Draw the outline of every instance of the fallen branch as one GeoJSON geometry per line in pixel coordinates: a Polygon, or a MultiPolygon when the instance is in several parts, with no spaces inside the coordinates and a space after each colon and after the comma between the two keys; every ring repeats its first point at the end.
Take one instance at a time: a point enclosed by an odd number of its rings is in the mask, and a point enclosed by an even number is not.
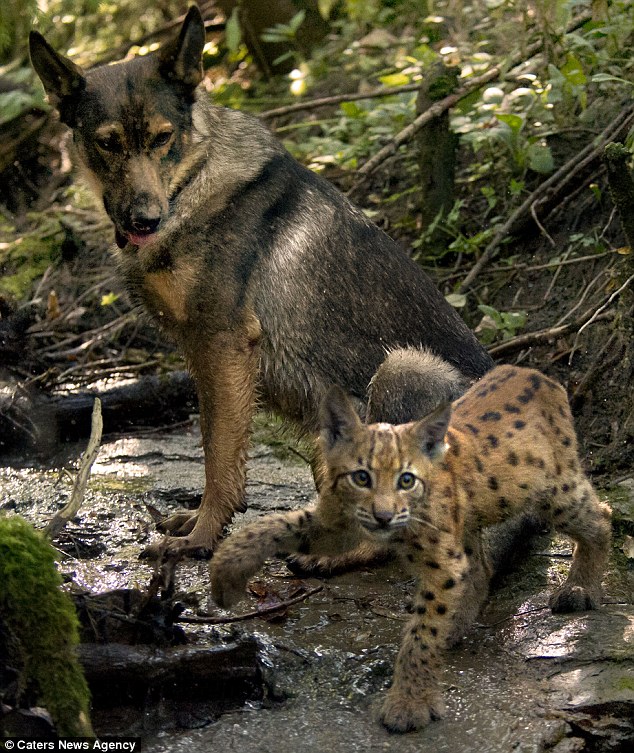
{"type": "Polygon", "coordinates": [[[402,93],[418,91],[420,88],[420,83],[416,83],[393,87],[381,87],[362,93],[359,92],[336,95],[309,100],[265,111],[258,113],[258,117],[265,120],[298,112],[316,109],[320,107],[338,104],[345,102],[384,97],[402,93]]]}
{"type": "Polygon", "coordinates": [[[52,539],[56,537],[70,519],[74,517],[80,508],[84,498],[86,487],[92,466],[98,454],[102,435],[103,425],[101,410],[101,402],[99,398],[95,398],[92,416],[91,433],[86,450],[82,457],[69,502],[59,511],[52,518],[45,530],[46,535],[52,539]]]}
{"type": "Polygon", "coordinates": [[[214,625],[223,624],[228,624],[253,619],[278,612],[297,603],[301,602],[323,590],[323,584],[316,587],[294,597],[262,609],[253,611],[239,615],[228,617],[200,616],[188,617],[179,617],[174,622],[193,624],[210,624],[214,625]]]}
{"type": "MultiPolygon", "coordinates": [[[[544,329],[528,333],[522,334],[488,348],[488,352],[492,357],[496,358],[521,349],[535,345],[551,342],[575,331],[581,326],[589,323],[590,315],[586,315],[577,320],[568,324],[544,329]]],[[[594,321],[612,318],[612,313],[606,312],[594,318],[594,321]]]]}
{"type": "Polygon", "coordinates": [[[608,307],[629,285],[634,279],[634,274],[633,274],[615,291],[610,296],[592,315],[579,329],[575,338],[569,358],[569,364],[577,347],[578,341],[580,336],[585,329],[602,315],[608,307]]]}
{"type": "MultiPolygon", "coordinates": [[[[506,65],[495,66],[480,76],[473,79],[459,90],[439,101],[419,116],[375,155],[366,162],[357,172],[359,178],[347,193],[350,198],[354,198],[363,186],[369,175],[373,173],[384,161],[397,152],[401,145],[408,141],[424,126],[447,110],[451,108],[462,99],[485,84],[497,79],[510,68],[516,68],[543,49],[543,41],[537,41],[512,56],[506,65]]],[[[574,19],[567,28],[565,33],[569,33],[575,30],[591,19],[591,14],[586,13],[574,19]]]]}
{"type": "Polygon", "coordinates": [[[364,164],[357,172],[358,179],[347,193],[348,197],[353,198],[364,185],[367,179],[384,161],[397,152],[400,147],[411,139],[424,126],[455,105],[462,99],[485,84],[499,77],[501,73],[501,66],[495,66],[480,76],[475,78],[455,92],[440,100],[418,116],[413,122],[398,133],[391,141],[364,164]]]}
{"type": "Polygon", "coordinates": [[[503,240],[510,234],[512,229],[523,216],[530,212],[535,213],[557,194],[574,178],[591,163],[599,159],[606,143],[615,139],[619,133],[628,131],[634,119],[634,108],[630,107],[622,113],[615,121],[610,123],[598,137],[584,148],[580,153],[575,155],[552,175],[537,187],[511,215],[496,234],[460,285],[457,292],[462,292],[470,286],[481,271],[496,253],[503,240]]]}

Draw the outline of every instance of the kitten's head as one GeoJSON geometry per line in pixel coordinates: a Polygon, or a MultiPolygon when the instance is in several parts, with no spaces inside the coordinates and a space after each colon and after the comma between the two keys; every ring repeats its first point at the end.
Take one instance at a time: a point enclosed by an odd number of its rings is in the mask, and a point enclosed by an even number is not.
{"type": "Polygon", "coordinates": [[[429,483],[435,471],[434,466],[443,456],[446,450],[445,436],[451,413],[451,404],[443,404],[422,420],[400,425],[380,424],[363,425],[346,394],[339,387],[331,387],[323,402],[321,413],[321,446],[327,469],[329,487],[343,503],[354,507],[354,514],[366,529],[380,536],[388,536],[409,523],[412,516],[422,509],[427,494],[429,483]]]}

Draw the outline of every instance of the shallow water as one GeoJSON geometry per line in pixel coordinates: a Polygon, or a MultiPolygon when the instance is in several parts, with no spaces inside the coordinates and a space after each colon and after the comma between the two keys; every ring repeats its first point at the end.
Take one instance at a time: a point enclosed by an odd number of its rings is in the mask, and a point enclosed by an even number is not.
{"type": "MultiPolygon", "coordinates": [[[[548,593],[569,566],[569,542],[541,539],[527,560],[498,585],[480,621],[457,649],[448,652],[442,679],[447,701],[447,716],[420,732],[399,736],[390,735],[374,720],[374,711],[389,683],[412,585],[394,566],[348,574],[323,582],[323,590],[291,608],[283,621],[252,620],[225,627],[184,626],[193,646],[215,645],[243,635],[254,636],[258,643],[257,662],[263,678],[257,698],[240,700],[234,710],[222,715],[206,706],[178,715],[133,708],[122,714],[94,715],[99,732],[143,734],[145,752],[231,750],[243,753],[321,753],[331,748],[346,752],[397,750],[401,753],[497,751],[626,751],[634,741],[634,637],[633,576],[617,547],[606,583],[605,606],[597,612],[570,616],[552,615],[547,607],[548,593]],[[176,729],[176,724],[200,729],[176,729]]],[[[163,513],[197,504],[203,488],[202,450],[196,429],[103,442],[82,508],[61,536],[61,568],[73,585],[93,591],[145,586],[153,573],[150,565],[137,559],[139,551],[157,537],[149,506],[163,513]]],[[[234,526],[264,512],[303,506],[314,496],[311,475],[305,464],[276,458],[270,448],[254,446],[249,466],[248,513],[235,521],[234,526]]],[[[42,525],[70,495],[71,481],[66,473],[52,469],[0,468],[0,509],[42,525]]],[[[220,614],[209,598],[207,564],[193,561],[180,564],[177,577],[178,594],[192,607],[220,614]]],[[[276,590],[283,599],[295,580],[281,563],[270,563],[260,577],[265,591],[276,590]]],[[[255,597],[247,597],[235,610],[242,613],[255,609],[255,597]]]]}

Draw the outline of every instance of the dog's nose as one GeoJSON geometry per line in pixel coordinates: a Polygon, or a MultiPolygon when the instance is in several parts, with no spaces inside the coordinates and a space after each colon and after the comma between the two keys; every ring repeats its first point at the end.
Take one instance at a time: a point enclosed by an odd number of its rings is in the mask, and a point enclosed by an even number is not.
{"type": "Polygon", "coordinates": [[[159,227],[161,220],[161,216],[159,215],[140,213],[131,218],[131,225],[133,229],[138,232],[147,234],[155,232],[159,227]]]}

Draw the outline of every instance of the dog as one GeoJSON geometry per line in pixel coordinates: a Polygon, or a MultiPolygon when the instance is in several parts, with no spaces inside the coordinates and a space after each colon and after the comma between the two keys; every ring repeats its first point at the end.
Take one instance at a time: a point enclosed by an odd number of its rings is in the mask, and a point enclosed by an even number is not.
{"type": "Polygon", "coordinates": [[[177,514],[162,524],[168,536],[162,554],[201,556],[212,551],[235,512],[245,510],[245,469],[251,421],[257,400],[309,432],[316,432],[320,402],[331,384],[341,385],[363,414],[369,382],[390,349],[423,346],[470,380],[478,379],[493,363],[461,318],[416,263],[333,186],[298,163],[256,117],[213,105],[205,92],[199,92],[205,31],[200,11],[192,5],[177,35],[156,53],[85,71],[55,51],[36,30],[29,35],[31,61],[61,119],[71,129],[73,159],[113,222],[117,247],[114,253],[130,294],[178,344],[197,386],[205,463],[205,489],[198,512],[177,514]]]}

